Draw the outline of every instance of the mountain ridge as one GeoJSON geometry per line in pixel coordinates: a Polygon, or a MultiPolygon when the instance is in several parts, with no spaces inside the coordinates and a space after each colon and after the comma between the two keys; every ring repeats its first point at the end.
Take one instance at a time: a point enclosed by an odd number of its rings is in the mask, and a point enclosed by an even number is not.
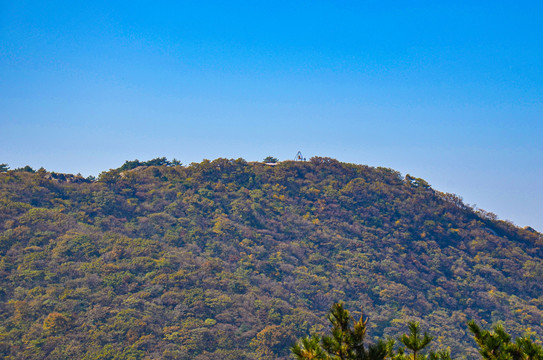
{"type": "Polygon", "coordinates": [[[521,229],[482,210],[474,211],[457,196],[433,190],[426,181],[388,169],[343,163],[329,158],[314,158],[306,162],[284,161],[275,166],[230,159],[206,160],[186,166],[168,163],[105,171],[95,180],[40,171],[11,171],[0,173],[0,252],[2,256],[1,329],[4,340],[0,349],[7,358],[59,358],[59,354],[66,357],[107,358],[107,354],[129,358],[234,359],[287,358],[289,345],[298,337],[325,326],[323,318],[332,302],[344,301],[352,308],[363,306],[373,327],[370,336],[398,336],[407,320],[418,320],[441,339],[441,344],[471,359],[477,356],[464,324],[471,318],[484,324],[502,320],[514,335],[529,331],[543,334],[542,235],[530,228],[521,229]]]}

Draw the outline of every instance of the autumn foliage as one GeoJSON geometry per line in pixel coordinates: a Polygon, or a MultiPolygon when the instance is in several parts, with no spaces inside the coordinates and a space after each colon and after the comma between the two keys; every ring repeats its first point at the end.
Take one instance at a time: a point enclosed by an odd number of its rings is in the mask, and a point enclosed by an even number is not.
{"type": "Polygon", "coordinates": [[[370,321],[364,340],[370,343],[405,332],[405,323],[416,322],[434,336],[434,344],[471,359],[481,357],[465,325],[470,318],[485,327],[500,321],[514,337],[543,332],[543,239],[532,229],[521,229],[486,212],[470,208],[459,197],[434,190],[426,181],[388,169],[343,163],[329,158],[314,158],[306,162],[284,161],[274,166],[225,158],[186,165],[161,158],[144,162],[134,161],[103,173],[96,179],[32,169],[3,170],[0,174],[0,355],[7,359],[288,359],[295,340],[327,329],[326,315],[332,304],[343,300],[347,308],[363,308],[370,321]]]}

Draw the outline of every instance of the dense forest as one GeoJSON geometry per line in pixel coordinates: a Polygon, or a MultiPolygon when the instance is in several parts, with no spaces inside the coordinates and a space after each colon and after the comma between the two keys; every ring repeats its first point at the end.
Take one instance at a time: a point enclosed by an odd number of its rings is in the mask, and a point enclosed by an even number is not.
{"type": "Polygon", "coordinates": [[[474,210],[455,195],[436,191],[424,180],[389,169],[344,163],[328,158],[313,158],[309,161],[287,161],[271,164],[224,159],[184,165],[161,158],[145,162],[129,161],[119,168],[101,173],[97,179],[25,168],[12,170],[0,165],[0,354],[6,359],[288,359],[296,339],[328,330],[326,315],[332,304],[342,300],[349,309],[363,309],[368,318],[367,340],[372,341],[405,333],[409,322],[417,322],[433,335],[436,349],[449,348],[454,358],[481,358],[466,323],[472,320],[486,328],[500,322],[513,336],[543,334],[543,237],[530,227],[522,229],[483,210],[474,210]]]}

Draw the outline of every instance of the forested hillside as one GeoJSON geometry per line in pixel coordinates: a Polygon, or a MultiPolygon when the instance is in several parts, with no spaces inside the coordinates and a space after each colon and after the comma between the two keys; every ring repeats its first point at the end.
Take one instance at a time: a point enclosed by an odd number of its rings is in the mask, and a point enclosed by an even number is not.
{"type": "Polygon", "coordinates": [[[344,301],[349,309],[363,308],[369,319],[369,338],[405,333],[407,321],[417,321],[434,336],[437,346],[450,346],[453,357],[479,358],[466,326],[471,319],[483,325],[502,321],[506,329],[517,336],[528,332],[543,335],[543,238],[531,228],[522,229],[483,211],[475,211],[455,196],[432,189],[425,181],[387,169],[342,163],[328,158],[314,158],[306,162],[285,161],[274,166],[223,159],[182,166],[176,161],[127,162],[120,168],[102,173],[97,180],[27,168],[0,172],[0,354],[9,359],[288,359],[290,346],[297,338],[327,327],[325,316],[333,302],[344,301]]]}

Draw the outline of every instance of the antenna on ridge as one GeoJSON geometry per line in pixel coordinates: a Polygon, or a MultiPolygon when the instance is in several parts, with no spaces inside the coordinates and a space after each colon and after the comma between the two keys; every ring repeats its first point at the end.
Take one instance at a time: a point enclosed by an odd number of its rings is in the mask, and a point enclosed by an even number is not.
{"type": "Polygon", "coordinates": [[[298,152],[295,157],[294,160],[297,161],[306,161],[306,160],[303,156],[301,152],[302,151],[298,151],[298,152]]]}

